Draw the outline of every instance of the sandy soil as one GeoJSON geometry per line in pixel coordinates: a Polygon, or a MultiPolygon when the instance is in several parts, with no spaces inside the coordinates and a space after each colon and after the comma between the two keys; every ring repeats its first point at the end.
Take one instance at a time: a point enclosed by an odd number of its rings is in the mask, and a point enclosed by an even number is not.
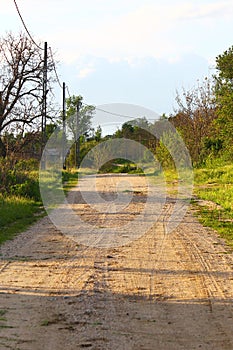
{"type": "MultiPolygon", "coordinates": [[[[28,230],[1,247],[0,273],[0,349],[29,350],[71,350],[78,349],[145,350],[202,349],[206,350],[233,349],[233,255],[218,236],[212,230],[202,227],[193,214],[194,209],[190,208],[178,228],[168,236],[165,231],[165,223],[174,205],[174,198],[168,197],[158,221],[147,233],[123,246],[104,248],[87,247],[76,242],[60,232],[47,217],[39,221],[28,230]]],[[[133,197],[131,203],[117,215],[111,217],[111,226],[121,227],[123,222],[130,222],[141,211],[147,196],[145,184],[142,177],[128,177],[123,177],[133,184],[133,197]]],[[[104,217],[87,205],[77,190],[72,192],[74,208],[85,221],[104,226],[104,217]]],[[[113,189],[114,181],[119,181],[119,176],[101,176],[98,180],[102,195],[109,199],[114,196],[113,189]]]]}

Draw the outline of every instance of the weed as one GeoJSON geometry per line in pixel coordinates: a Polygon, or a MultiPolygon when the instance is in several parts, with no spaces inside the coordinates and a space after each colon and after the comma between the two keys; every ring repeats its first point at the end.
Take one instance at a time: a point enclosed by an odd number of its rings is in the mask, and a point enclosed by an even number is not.
{"type": "Polygon", "coordinates": [[[0,312],[0,316],[4,316],[7,312],[7,310],[1,309],[0,312]]]}
{"type": "Polygon", "coordinates": [[[8,320],[4,317],[0,317],[0,321],[6,321],[8,320]]]}
{"type": "Polygon", "coordinates": [[[46,319],[42,321],[40,325],[43,326],[48,326],[50,323],[50,321],[46,319]]]}
{"type": "Polygon", "coordinates": [[[97,321],[95,322],[93,322],[92,325],[95,326],[102,325],[104,323],[97,321]]]}

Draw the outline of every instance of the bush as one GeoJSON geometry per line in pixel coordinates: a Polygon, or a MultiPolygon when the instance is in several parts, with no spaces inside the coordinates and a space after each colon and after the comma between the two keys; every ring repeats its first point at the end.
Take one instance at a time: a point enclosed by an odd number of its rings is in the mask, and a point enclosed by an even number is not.
{"type": "Polygon", "coordinates": [[[41,201],[40,191],[39,186],[39,176],[38,163],[35,159],[29,160],[22,160],[16,161],[12,159],[8,159],[0,158],[0,189],[3,194],[8,195],[15,195],[20,196],[31,199],[35,201],[41,201]]]}
{"type": "Polygon", "coordinates": [[[18,183],[10,187],[10,193],[18,196],[28,198],[33,199],[36,201],[41,201],[41,199],[39,185],[38,181],[29,178],[23,183],[18,183]]]}

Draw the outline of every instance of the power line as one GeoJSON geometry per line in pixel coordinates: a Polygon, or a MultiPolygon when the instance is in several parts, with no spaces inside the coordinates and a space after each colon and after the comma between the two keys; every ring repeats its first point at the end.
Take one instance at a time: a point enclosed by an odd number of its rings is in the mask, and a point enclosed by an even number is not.
{"type": "MultiPolygon", "coordinates": [[[[16,0],[14,0],[14,3],[19,16],[26,31],[31,40],[36,46],[38,48],[42,50],[43,50],[34,40],[27,27],[24,21],[17,5],[16,0]]],[[[123,118],[131,119],[135,119],[135,117],[130,116],[116,113],[107,111],[103,109],[97,108],[95,105],[95,109],[104,113],[116,116],[123,118]]],[[[60,88],[63,88],[62,84],[59,78],[56,67],[51,47],[49,47],[51,57],[52,61],[53,69],[55,73],[57,83],[59,84],[60,88]]],[[[68,93],[69,97],[71,97],[68,86],[66,86],[66,89],[68,93]]],[[[87,106],[89,105],[85,103],[84,103],[83,104],[87,106]]]]}
{"type": "MultiPolygon", "coordinates": [[[[55,72],[56,80],[61,89],[63,89],[63,84],[62,84],[57,72],[55,61],[53,55],[53,53],[51,47],[49,47],[50,53],[51,58],[54,72],[55,72]]],[[[69,96],[70,97],[71,97],[68,86],[66,84],[66,89],[69,96]]]]}
{"type": "Polygon", "coordinates": [[[69,98],[71,98],[71,96],[68,86],[66,84],[66,88],[69,98]]]}
{"type": "MultiPolygon", "coordinates": [[[[103,109],[99,108],[95,106],[94,106],[97,111],[100,111],[105,113],[108,114],[123,118],[131,119],[135,120],[133,119],[137,119],[141,117],[132,116],[121,114],[120,114],[113,112],[107,111],[103,109]]],[[[157,119],[153,118],[155,119],[149,118],[145,118],[149,121],[154,121],[157,119]]],[[[83,103],[84,105],[89,106],[91,105],[89,104],[83,103]]]]}
{"type": "MultiPolygon", "coordinates": [[[[21,21],[25,30],[29,37],[32,42],[37,48],[43,51],[44,51],[44,48],[41,47],[36,43],[27,27],[27,26],[22,16],[18,6],[16,0],[14,0],[14,4],[21,21]]],[[[53,68],[56,78],[56,80],[62,90],[63,87],[58,75],[55,62],[54,59],[51,47],[49,47],[50,54],[52,62],[53,68]]],[[[66,86],[66,89],[68,93],[69,97],[71,97],[70,94],[68,86],[66,86]]],[[[52,94],[53,94],[52,89],[49,85],[48,87],[49,89],[52,94]]]]}
{"type": "MultiPolygon", "coordinates": [[[[137,117],[133,117],[128,115],[119,114],[114,112],[107,111],[103,109],[99,108],[95,106],[94,106],[97,111],[100,111],[105,113],[108,114],[124,118],[130,119],[134,119],[137,117]]],[[[83,103],[84,105],[89,106],[91,105],[89,104],[83,103]]]]}
{"type": "MultiPolygon", "coordinates": [[[[118,121],[119,122],[113,122],[103,123],[103,125],[119,125],[122,123],[118,121]]],[[[99,124],[97,122],[94,124],[99,124]]]]}
{"type": "MultiPolygon", "coordinates": [[[[63,89],[63,84],[62,84],[57,72],[55,61],[53,55],[53,53],[51,47],[49,47],[50,54],[52,62],[54,73],[55,71],[56,80],[61,89],[63,89]]],[[[66,85],[65,87],[69,97],[71,97],[68,86],[66,85]]]]}
{"type": "MultiPolygon", "coordinates": [[[[63,84],[62,84],[57,72],[55,61],[53,55],[53,53],[51,47],[49,47],[50,54],[52,62],[54,73],[55,71],[56,80],[60,88],[63,89],[63,84]]],[[[65,87],[69,97],[71,97],[68,86],[66,85],[65,87]]]]}
{"type": "Polygon", "coordinates": [[[53,56],[53,55],[51,47],[49,47],[51,57],[52,61],[53,68],[55,73],[57,83],[59,84],[60,88],[64,88],[63,87],[58,75],[55,63],[53,56]]]}
{"type": "Polygon", "coordinates": [[[19,8],[16,2],[16,0],[13,0],[17,11],[23,25],[27,33],[31,40],[34,44],[35,46],[41,50],[42,50],[44,49],[40,47],[34,40],[27,27],[19,10],[19,8]]]}
{"type": "Polygon", "coordinates": [[[108,114],[124,118],[130,119],[134,119],[136,118],[128,115],[119,114],[114,112],[110,112],[103,109],[97,108],[95,109],[102,112],[103,112],[107,114],[108,114]]]}
{"type": "MultiPolygon", "coordinates": [[[[23,25],[27,33],[31,40],[38,49],[43,50],[45,50],[39,46],[35,41],[30,33],[20,12],[16,0],[13,0],[17,11],[23,25]]],[[[128,115],[119,114],[117,113],[104,110],[105,109],[97,108],[95,105],[95,109],[104,113],[115,116],[123,118],[131,119],[135,119],[136,118],[128,115]]],[[[55,73],[57,83],[59,84],[60,88],[63,88],[57,72],[57,71],[51,47],[49,47],[50,52],[52,61],[53,68],[55,73]]],[[[66,89],[69,97],[71,97],[68,86],[66,86],[66,89]]],[[[89,106],[89,104],[83,103],[84,105],[89,106]]],[[[153,119],[149,119],[147,120],[151,120],[153,119]]]]}
{"type": "MultiPolygon", "coordinates": [[[[19,16],[26,31],[31,40],[35,45],[38,48],[42,50],[45,50],[39,46],[34,40],[27,27],[19,10],[19,8],[17,4],[16,0],[14,0],[14,3],[19,16]]],[[[58,76],[54,60],[53,55],[51,48],[50,46],[49,48],[51,57],[54,71],[56,76],[56,79],[60,87],[62,88],[62,85],[58,76]]],[[[51,92],[51,88],[49,86],[49,88],[51,92]]]]}

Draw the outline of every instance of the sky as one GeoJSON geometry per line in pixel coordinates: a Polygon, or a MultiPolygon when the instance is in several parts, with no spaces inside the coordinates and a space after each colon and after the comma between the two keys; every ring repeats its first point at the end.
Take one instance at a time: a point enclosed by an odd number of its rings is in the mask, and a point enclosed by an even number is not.
{"type": "MultiPolygon", "coordinates": [[[[189,1],[177,0],[42,0],[17,0],[18,6],[26,24],[36,42],[42,42],[47,41],[55,54],[55,58],[58,62],[57,69],[60,80],[68,85],[70,93],[76,95],[82,95],[85,103],[92,104],[99,106],[108,105],[109,111],[116,103],[138,105],[160,114],[172,114],[176,108],[176,91],[182,93],[182,88],[190,89],[199,81],[214,74],[215,58],[233,45],[233,0],[193,0],[189,1]]],[[[24,30],[16,10],[13,0],[0,0],[0,35],[3,36],[8,30],[17,33],[24,30]]],[[[119,118],[109,115],[101,118],[105,124],[119,125],[119,118]]],[[[61,99],[61,90],[57,87],[55,91],[58,104],[61,99]]]]}

